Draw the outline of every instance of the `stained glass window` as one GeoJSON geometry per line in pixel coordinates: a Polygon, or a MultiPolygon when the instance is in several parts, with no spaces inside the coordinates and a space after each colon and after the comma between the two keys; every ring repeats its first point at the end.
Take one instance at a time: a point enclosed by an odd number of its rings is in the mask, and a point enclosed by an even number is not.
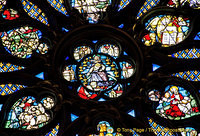
{"type": "Polygon", "coordinates": [[[171,75],[174,76],[185,79],[189,81],[200,81],[200,77],[199,73],[200,75],[200,71],[194,70],[196,71],[186,71],[173,74],[171,75]]]}
{"type": "MultiPolygon", "coordinates": [[[[121,134],[117,132],[118,133],[115,133],[113,127],[106,121],[100,121],[98,125],[97,124],[97,129],[99,133],[99,135],[113,135],[118,136],[123,135],[121,134]]],[[[95,134],[92,134],[88,136],[92,136],[95,134]]]]}
{"type": "Polygon", "coordinates": [[[188,49],[180,51],[177,52],[171,55],[167,55],[174,58],[189,59],[195,59],[200,57],[199,54],[200,56],[200,50],[198,48],[194,48],[192,49],[188,49]]]}
{"type": "Polygon", "coordinates": [[[5,9],[2,15],[3,18],[7,20],[13,20],[19,18],[19,16],[18,11],[17,11],[13,9],[7,9],[6,11],[5,9]]]}
{"type": "Polygon", "coordinates": [[[0,95],[4,96],[7,95],[8,95],[20,90],[21,89],[26,87],[27,86],[17,84],[13,84],[9,83],[11,84],[1,84],[0,87],[0,95]]]}
{"type": "Polygon", "coordinates": [[[199,19],[200,2],[196,0],[41,0],[0,0],[0,69],[0,136],[19,136],[23,135],[30,136],[127,136],[175,136],[180,135],[185,136],[200,135],[200,89],[200,60],[200,32],[199,19]]]}
{"type": "Polygon", "coordinates": [[[53,130],[51,131],[44,136],[57,136],[59,129],[59,123],[55,128],[51,129],[53,130]]]}
{"type": "Polygon", "coordinates": [[[41,12],[43,11],[39,8],[38,7],[38,6],[27,0],[21,0],[21,2],[25,11],[26,12],[27,12],[29,16],[45,24],[45,25],[49,25],[48,22],[48,20],[44,12],[41,12]]]}
{"type": "Polygon", "coordinates": [[[192,95],[188,91],[181,87],[172,85],[170,85],[165,88],[165,92],[163,96],[160,95],[159,91],[155,90],[149,92],[149,97],[151,101],[158,101],[159,103],[159,104],[156,108],[156,113],[165,118],[167,118],[171,120],[178,120],[188,118],[195,115],[199,115],[200,114],[198,106],[196,101],[192,95]]]}
{"type": "Polygon", "coordinates": [[[25,68],[26,67],[14,65],[10,63],[0,62],[0,72],[10,72],[20,70],[25,68]]]}
{"type": "MultiPolygon", "coordinates": [[[[98,99],[102,96],[106,98],[116,98],[122,95],[125,90],[129,85],[123,82],[134,76],[134,74],[136,71],[136,64],[134,60],[129,59],[129,61],[124,61],[126,60],[122,58],[125,56],[121,54],[121,46],[116,43],[111,42],[110,44],[105,41],[101,41],[94,44],[90,46],[85,46],[87,45],[75,47],[73,50],[73,54],[69,57],[77,62],[72,64],[64,66],[62,74],[63,74],[64,79],[73,83],[80,81],[79,82],[79,86],[76,90],[81,98],[88,100],[93,99],[98,99]],[[117,61],[117,59],[122,59],[122,61],[117,61]]],[[[69,63],[71,62],[66,61],[69,63]]]]}
{"type": "Polygon", "coordinates": [[[170,132],[170,129],[160,125],[156,123],[153,119],[148,117],[149,124],[151,129],[149,130],[151,131],[157,135],[158,136],[165,136],[166,135],[171,136],[175,136],[171,130],[170,132]]]}
{"type": "Polygon", "coordinates": [[[45,109],[51,109],[54,105],[54,103],[52,99],[50,98],[46,98],[42,100],[39,102],[37,102],[35,98],[31,96],[27,96],[18,100],[12,107],[9,113],[9,115],[5,124],[5,128],[10,128],[29,129],[35,129],[40,128],[47,124],[50,120],[51,119],[51,115],[48,113],[47,113],[45,109]]]}
{"type": "Polygon", "coordinates": [[[151,18],[145,25],[146,29],[150,32],[147,34],[145,34],[142,40],[146,46],[151,46],[155,44],[157,42],[161,43],[161,46],[164,47],[169,47],[175,45],[180,42],[184,40],[188,33],[190,28],[190,20],[187,18],[186,18],[179,16],[179,17],[168,15],[159,15],[159,16],[151,18]]]}
{"type": "Polygon", "coordinates": [[[58,11],[67,16],[68,16],[65,6],[63,5],[64,1],[62,0],[47,0],[51,5],[53,7],[58,11]]]}
{"type": "Polygon", "coordinates": [[[111,0],[98,0],[94,1],[96,0],[87,1],[81,0],[82,1],[76,0],[71,0],[70,3],[72,7],[76,8],[79,12],[83,14],[84,13],[87,20],[91,23],[97,23],[100,17],[101,18],[102,16],[102,12],[105,12],[107,8],[111,3],[111,0]]]}
{"type": "Polygon", "coordinates": [[[132,1],[130,0],[121,0],[120,3],[118,11],[122,10],[123,9],[128,5],[130,5],[128,4],[132,1]]]}
{"type": "Polygon", "coordinates": [[[138,19],[149,10],[151,9],[158,4],[159,4],[160,0],[146,0],[144,4],[141,8],[138,13],[137,18],[138,19]]]}
{"type": "Polygon", "coordinates": [[[38,50],[39,53],[43,54],[47,53],[48,49],[48,47],[46,44],[42,43],[39,42],[39,41],[42,37],[42,32],[39,30],[35,28],[27,26],[22,27],[18,28],[9,31],[7,32],[3,32],[1,35],[1,37],[3,45],[7,52],[15,56],[22,58],[30,58],[33,50],[38,50]]]}
{"type": "Polygon", "coordinates": [[[168,5],[170,7],[174,7],[185,6],[187,3],[191,8],[198,9],[200,8],[199,6],[199,2],[195,0],[169,0],[168,5]]]}

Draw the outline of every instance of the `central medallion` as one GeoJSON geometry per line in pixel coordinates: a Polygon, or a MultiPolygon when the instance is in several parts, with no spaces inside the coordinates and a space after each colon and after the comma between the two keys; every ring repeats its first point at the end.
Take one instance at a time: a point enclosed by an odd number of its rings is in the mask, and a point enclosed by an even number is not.
{"type": "Polygon", "coordinates": [[[85,88],[86,88],[92,91],[103,91],[111,88],[116,84],[117,80],[118,77],[119,79],[119,70],[117,65],[111,57],[105,55],[99,54],[94,54],[96,55],[91,55],[82,60],[80,65],[78,68],[78,75],[79,79],[85,88]]]}

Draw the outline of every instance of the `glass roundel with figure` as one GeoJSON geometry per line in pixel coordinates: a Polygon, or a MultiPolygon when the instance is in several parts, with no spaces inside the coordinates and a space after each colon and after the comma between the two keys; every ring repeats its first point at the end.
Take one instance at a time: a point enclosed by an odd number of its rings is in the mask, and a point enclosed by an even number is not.
{"type": "MultiPolygon", "coordinates": [[[[52,62],[57,65],[54,67],[60,67],[59,70],[60,70],[58,75],[62,81],[63,87],[65,86],[69,89],[68,93],[73,93],[83,99],[88,100],[93,100],[97,101],[113,99],[118,97],[128,92],[128,90],[136,85],[137,82],[136,77],[138,78],[142,67],[141,63],[142,59],[140,52],[140,50],[137,45],[134,41],[129,39],[123,31],[107,26],[99,25],[94,27],[93,25],[87,25],[89,26],[82,27],[81,30],[77,30],[81,38],[70,38],[66,37],[67,40],[61,43],[62,48],[58,49],[55,56],[54,60],[61,60],[58,62],[52,62]],[[124,39],[120,41],[117,38],[117,36],[123,37],[124,39]],[[87,35],[83,36],[86,32],[87,30],[87,35]]],[[[76,32],[75,30],[71,35],[76,32]]]]}
{"type": "Polygon", "coordinates": [[[200,0],[0,0],[0,119],[0,136],[107,136],[200,136],[200,69],[200,11],[200,0]]]}

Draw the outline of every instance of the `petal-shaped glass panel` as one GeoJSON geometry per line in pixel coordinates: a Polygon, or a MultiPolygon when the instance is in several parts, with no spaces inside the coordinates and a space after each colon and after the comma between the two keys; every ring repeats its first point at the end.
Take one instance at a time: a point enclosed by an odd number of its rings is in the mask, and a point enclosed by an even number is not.
{"type": "Polygon", "coordinates": [[[6,4],[7,0],[1,0],[0,3],[0,11],[2,11],[2,10],[6,4]]]}
{"type": "Polygon", "coordinates": [[[18,28],[17,28],[1,34],[2,43],[7,52],[8,52],[14,56],[21,58],[30,58],[32,54],[33,50],[39,49],[38,50],[42,53],[46,53],[46,51],[48,47],[45,46],[40,44],[39,40],[42,36],[42,32],[39,30],[32,27],[26,26],[18,28]]]}
{"type": "Polygon", "coordinates": [[[38,7],[38,6],[27,0],[20,0],[24,9],[25,13],[26,11],[28,15],[34,19],[38,20],[39,21],[44,24],[49,26],[47,17],[46,16],[44,12],[41,12],[43,11],[39,8],[38,7]]]}
{"type": "Polygon", "coordinates": [[[162,44],[162,47],[168,47],[173,46],[179,43],[185,39],[190,29],[190,20],[187,18],[186,18],[179,16],[163,15],[159,15],[148,20],[148,21],[145,25],[147,31],[148,29],[149,33],[144,36],[142,40],[146,46],[151,46],[158,42],[162,44]]]}
{"type": "Polygon", "coordinates": [[[128,5],[130,5],[128,4],[132,1],[130,0],[121,0],[120,3],[118,11],[122,10],[123,9],[128,5]]]}
{"type": "Polygon", "coordinates": [[[104,44],[100,46],[98,50],[98,53],[102,53],[107,54],[115,58],[118,58],[120,54],[120,49],[118,45],[114,44],[104,44]]]}
{"type": "Polygon", "coordinates": [[[111,98],[116,98],[122,95],[124,90],[123,86],[121,84],[117,84],[115,87],[103,94],[111,98]]]}
{"type": "Polygon", "coordinates": [[[101,12],[105,12],[107,8],[111,3],[111,0],[100,0],[90,1],[86,0],[88,1],[82,0],[70,0],[71,6],[78,10],[81,13],[86,13],[86,19],[89,20],[90,23],[97,23],[99,19],[100,18],[102,17],[100,13],[101,12]]]}
{"type": "Polygon", "coordinates": [[[159,4],[160,0],[146,0],[144,4],[139,11],[139,13],[137,15],[137,19],[138,19],[149,10],[151,9],[158,4],[159,4]]]}
{"type": "Polygon", "coordinates": [[[82,86],[80,86],[77,91],[78,91],[79,98],[80,97],[83,99],[88,100],[96,98],[98,95],[98,93],[94,92],[90,92],[86,91],[86,89],[82,86]]]}
{"type": "Polygon", "coordinates": [[[68,16],[66,9],[63,4],[64,2],[64,0],[47,0],[50,5],[55,9],[65,15],[68,16]]]}
{"type": "Polygon", "coordinates": [[[13,84],[9,83],[11,84],[0,84],[0,95],[1,95],[3,96],[8,95],[20,90],[21,89],[25,88],[27,86],[17,84],[13,84]]]}
{"type": "Polygon", "coordinates": [[[75,75],[76,69],[76,65],[69,65],[65,67],[63,71],[63,75],[66,80],[71,82],[75,82],[76,80],[75,75]]]}
{"type": "Polygon", "coordinates": [[[42,127],[47,124],[50,120],[51,119],[51,115],[47,112],[45,106],[41,103],[43,102],[37,102],[35,98],[31,96],[25,96],[27,97],[23,97],[16,101],[14,105],[11,107],[7,120],[5,124],[5,128],[10,128],[25,129],[29,130],[33,129],[37,129],[42,127]]]}
{"type": "Polygon", "coordinates": [[[159,104],[156,109],[156,113],[161,116],[167,119],[174,120],[180,120],[192,117],[193,116],[198,115],[200,114],[197,102],[194,98],[190,93],[189,91],[181,87],[173,85],[170,85],[165,88],[165,92],[163,96],[160,98],[159,103],[159,104]]]}
{"type": "Polygon", "coordinates": [[[172,76],[178,77],[189,81],[200,81],[200,71],[196,70],[190,70],[192,71],[188,71],[180,72],[172,74],[172,76]]]}
{"type": "Polygon", "coordinates": [[[196,48],[191,48],[193,49],[188,49],[182,50],[172,54],[173,55],[169,55],[167,56],[175,58],[188,59],[195,59],[200,58],[200,49],[196,48]]]}
{"type": "Polygon", "coordinates": [[[13,20],[17,18],[19,18],[19,16],[18,11],[15,10],[10,8],[10,9],[3,10],[5,11],[2,13],[2,17],[7,20],[13,20]]]}
{"type": "Polygon", "coordinates": [[[149,124],[151,128],[150,130],[154,133],[156,134],[154,135],[161,136],[175,136],[171,130],[170,132],[170,129],[166,127],[160,125],[155,122],[154,121],[153,119],[148,117],[149,124]]]}
{"type": "Polygon", "coordinates": [[[11,72],[20,70],[25,68],[26,67],[10,64],[12,63],[0,62],[0,72],[11,72]]]}
{"type": "Polygon", "coordinates": [[[119,63],[120,65],[121,71],[122,69],[121,74],[121,78],[124,79],[131,78],[129,77],[133,76],[134,72],[135,74],[136,69],[135,65],[130,64],[129,62],[124,61],[119,63]]]}
{"type": "Polygon", "coordinates": [[[93,51],[90,47],[86,46],[78,46],[80,47],[76,47],[74,50],[74,51],[73,55],[75,60],[79,61],[84,57],[89,54],[92,54],[93,52],[93,51]]]}

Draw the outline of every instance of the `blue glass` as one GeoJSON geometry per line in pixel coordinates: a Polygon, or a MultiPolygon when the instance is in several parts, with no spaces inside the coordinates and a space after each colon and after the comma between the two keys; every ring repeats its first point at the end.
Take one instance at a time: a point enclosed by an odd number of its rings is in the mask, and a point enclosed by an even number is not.
{"type": "Polygon", "coordinates": [[[132,1],[130,0],[121,0],[120,3],[121,4],[117,7],[119,7],[118,10],[119,11],[123,9],[128,5],[130,5],[128,4],[132,1]]]}
{"type": "Polygon", "coordinates": [[[161,0],[146,0],[146,1],[139,11],[138,15],[137,13],[137,18],[139,18],[145,13],[149,10],[156,6],[160,1],[161,0]]]}
{"type": "Polygon", "coordinates": [[[0,95],[5,96],[3,95],[8,95],[18,91],[21,89],[26,88],[26,86],[17,84],[1,84],[0,87],[0,95]]]}
{"type": "Polygon", "coordinates": [[[172,54],[173,55],[167,55],[174,58],[187,59],[195,59],[200,58],[200,49],[196,48],[190,48],[192,49],[188,49],[182,50],[172,54]]]}
{"type": "Polygon", "coordinates": [[[189,81],[200,81],[200,71],[194,70],[190,70],[192,71],[188,71],[180,72],[172,74],[172,76],[178,77],[189,81]]]}
{"type": "Polygon", "coordinates": [[[0,62],[0,72],[11,72],[20,70],[25,68],[26,67],[10,64],[12,63],[0,62]]]}
{"type": "Polygon", "coordinates": [[[195,40],[200,40],[200,32],[198,32],[194,39],[195,40]]]}
{"type": "Polygon", "coordinates": [[[46,15],[42,12],[43,11],[36,6],[38,5],[36,5],[31,2],[27,0],[20,0],[25,11],[26,12],[27,12],[29,16],[41,22],[42,23],[46,24],[44,25],[49,25],[48,22],[46,15]]]}
{"type": "Polygon", "coordinates": [[[63,14],[67,16],[69,16],[67,13],[65,6],[64,5],[63,6],[64,2],[63,0],[47,0],[51,5],[52,7],[63,14]]]}

